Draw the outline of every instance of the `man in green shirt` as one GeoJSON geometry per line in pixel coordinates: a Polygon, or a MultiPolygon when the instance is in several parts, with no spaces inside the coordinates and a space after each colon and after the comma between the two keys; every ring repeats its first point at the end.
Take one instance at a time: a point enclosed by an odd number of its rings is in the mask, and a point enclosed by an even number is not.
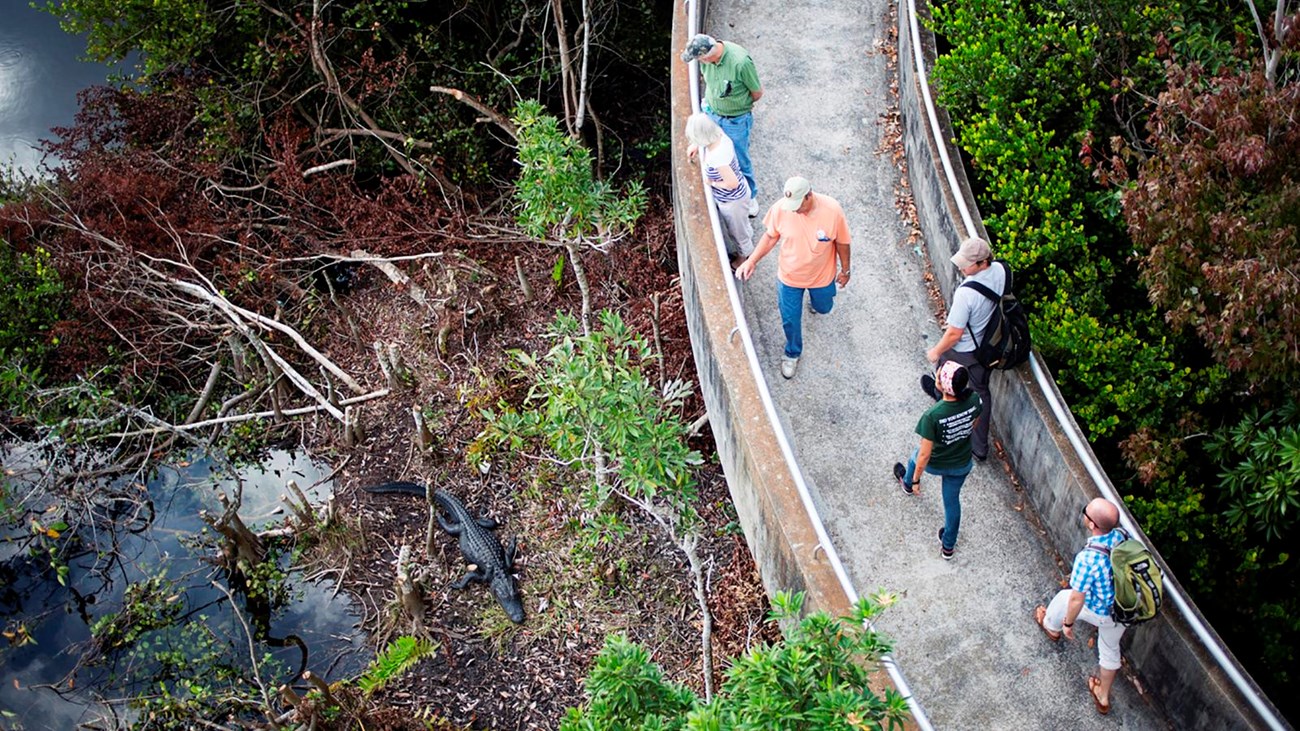
{"type": "Polygon", "coordinates": [[[737,159],[751,192],[748,215],[752,217],[758,215],[757,190],[749,154],[749,137],[753,121],[752,110],[754,102],[761,98],[763,91],[752,59],[744,48],[732,42],[719,41],[708,35],[698,33],[688,43],[681,55],[683,62],[700,61],[699,68],[706,84],[704,111],[714,119],[733,142],[737,159]]]}

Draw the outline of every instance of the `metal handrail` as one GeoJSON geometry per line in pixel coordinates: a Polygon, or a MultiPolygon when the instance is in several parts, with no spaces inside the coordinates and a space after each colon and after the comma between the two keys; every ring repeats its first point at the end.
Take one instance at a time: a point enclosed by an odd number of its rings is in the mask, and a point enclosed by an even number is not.
{"type": "MultiPolygon", "coordinates": [[[[1165,584],[1165,595],[1172,598],[1180,614],[1223,671],[1269,727],[1278,731],[1286,731],[1289,727],[1279,718],[1274,710],[1260,695],[1233,658],[1229,657],[1219,642],[1192,607],[1190,603],[1173,584],[1165,584]]],[[[929,122],[950,189],[949,193],[959,209],[966,236],[976,235],[976,226],[966,204],[952,164],[946,150],[947,146],[930,93],[922,47],[915,0],[908,0],[907,7],[914,66],[929,122]]],[[[1036,383],[1080,461],[1103,496],[1119,505],[1124,503],[1079,433],[1072,415],[1059,397],[1053,381],[1043,368],[1037,354],[1033,353],[1030,359],[1030,367],[1036,383]]],[[[1130,531],[1136,531],[1137,527],[1127,509],[1121,511],[1121,525],[1130,531]]]]}
{"type": "MultiPolygon", "coordinates": [[[[852,583],[824,526],[787,436],[782,428],[778,413],[760,365],[734,277],[724,276],[728,296],[736,322],[736,331],[740,334],[743,348],[763,406],[804,507],[814,528],[819,544],[851,604],[857,604],[859,595],[852,583]]],[[[918,729],[922,731],[935,731],[926,713],[914,696],[901,669],[889,654],[881,657],[880,662],[899,692],[905,699],[918,729]]],[[[716,203],[711,194],[703,164],[699,169],[716,250],[723,273],[732,271],[722,234],[716,203]]],[[[697,61],[691,61],[689,69],[689,83],[692,112],[700,112],[700,84],[697,61]]],[[[698,0],[686,0],[689,30],[692,35],[699,32],[700,24],[698,0]]]]}

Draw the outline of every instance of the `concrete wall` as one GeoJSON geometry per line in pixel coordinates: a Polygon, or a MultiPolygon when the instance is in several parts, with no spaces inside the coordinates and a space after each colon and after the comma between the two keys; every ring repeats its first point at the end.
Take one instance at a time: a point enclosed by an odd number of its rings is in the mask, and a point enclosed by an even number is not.
{"type": "MultiPolygon", "coordinates": [[[[850,601],[819,543],[813,520],[806,511],[768,415],[737,327],[737,320],[726,285],[731,273],[723,264],[715,243],[699,169],[686,161],[682,122],[692,113],[687,65],[676,60],[676,51],[672,68],[672,179],[681,284],[697,370],[719,456],[744,533],[769,595],[778,590],[807,592],[805,607],[841,616],[849,613],[850,601]]],[[[683,48],[690,35],[682,3],[678,3],[673,32],[673,49],[683,48]]]]}
{"type": "MultiPolygon", "coordinates": [[[[691,23],[707,14],[707,0],[697,0],[694,18],[688,2],[677,3],[674,16],[671,73],[672,176],[679,273],[685,310],[699,380],[719,458],[737,514],[767,593],[803,591],[805,611],[824,611],[834,616],[846,616],[852,608],[851,588],[842,581],[820,541],[820,518],[800,493],[793,456],[783,449],[779,421],[770,407],[751,345],[747,350],[738,315],[739,301],[733,300],[727,284],[733,281],[729,264],[725,263],[715,233],[699,169],[686,160],[683,123],[692,110],[689,67],[678,60],[677,53],[696,30],[691,23]]],[[[902,731],[932,728],[892,659],[885,658],[869,683],[873,692],[897,691],[907,699],[912,718],[907,719],[902,731]]]]}
{"type": "MultiPolygon", "coordinates": [[[[1086,537],[1080,524],[1080,508],[1104,489],[1116,494],[1108,478],[1101,473],[1101,484],[1090,475],[1083,460],[1097,461],[1083,440],[1084,454],[1081,458],[1051,408],[1048,398],[1027,364],[1017,371],[994,374],[994,434],[1002,443],[1043,524],[1053,548],[1068,559],[1078,551],[1086,537]]],[[[1168,601],[1158,619],[1126,632],[1124,656],[1177,729],[1275,728],[1230,679],[1193,630],[1186,616],[1205,621],[1193,604],[1182,609],[1168,601]]],[[[942,139],[934,139],[915,70],[907,1],[900,2],[899,63],[900,109],[903,121],[910,181],[922,230],[937,281],[949,302],[960,273],[948,261],[967,229],[957,210],[954,195],[962,196],[974,218],[975,231],[986,237],[956,148],[948,142],[956,138],[945,111],[938,110],[942,139]],[[945,144],[953,164],[958,189],[953,191],[939,159],[938,144],[945,144]]],[[[1248,690],[1280,722],[1272,707],[1211,630],[1212,643],[1222,649],[1230,665],[1244,676],[1248,690]]],[[[922,41],[927,67],[933,67],[934,38],[922,28],[922,41]]],[[[1162,558],[1156,558],[1165,574],[1165,585],[1186,596],[1162,558]]],[[[1035,354],[1036,365],[1045,376],[1046,388],[1064,404],[1048,371],[1035,354]]],[[[1070,416],[1066,427],[1081,436],[1077,425],[1070,416]]],[[[1140,529],[1137,537],[1155,550],[1140,529]]],[[[1137,522],[1124,510],[1129,525],[1137,522]]]]}

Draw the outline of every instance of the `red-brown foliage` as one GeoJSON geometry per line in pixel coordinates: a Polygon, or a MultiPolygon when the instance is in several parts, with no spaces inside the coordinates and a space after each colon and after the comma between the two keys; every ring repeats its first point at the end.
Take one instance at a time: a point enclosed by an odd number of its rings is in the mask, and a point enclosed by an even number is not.
{"type": "Polygon", "coordinates": [[[1124,197],[1126,219],[1134,241],[1148,251],[1141,265],[1153,302],[1168,309],[1168,319],[1174,326],[1192,326],[1221,363],[1267,381],[1300,371],[1300,275],[1294,255],[1300,245],[1300,191],[1300,82],[1270,84],[1259,66],[1248,72],[1226,72],[1210,78],[1197,67],[1170,67],[1168,90],[1162,94],[1149,126],[1154,153],[1142,164],[1136,184],[1124,197]]]}
{"type": "Polygon", "coordinates": [[[6,233],[39,241],[52,252],[72,294],[72,319],[56,328],[66,346],[56,351],[55,368],[61,376],[82,372],[105,360],[104,348],[113,342],[132,356],[131,370],[146,374],[186,368],[183,353],[203,350],[224,337],[221,326],[178,313],[174,301],[142,283],[142,266],[185,281],[205,279],[240,306],[270,316],[304,296],[304,283],[322,254],[347,254],[358,247],[383,257],[420,253],[460,240],[464,218],[448,210],[441,196],[407,174],[358,183],[347,166],[304,176],[306,170],[339,158],[293,115],[283,113],[263,124],[262,154],[254,160],[220,160],[202,136],[196,96],[183,83],[171,91],[142,94],[130,90],[101,88],[85,93],[75,126],[55,131],[62,137],[48,149],[65,163],[41,204],[12,207],[0,214],[6,233]],[[89,325],[100,337],[75,337],[89,325]]]}

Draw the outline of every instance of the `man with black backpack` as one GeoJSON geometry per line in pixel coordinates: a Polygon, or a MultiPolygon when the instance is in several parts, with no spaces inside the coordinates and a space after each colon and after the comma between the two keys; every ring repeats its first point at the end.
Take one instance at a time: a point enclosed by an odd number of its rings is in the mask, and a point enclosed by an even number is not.
{"type": "Polygon", "coordinates": [[[1097,711],[1103,715],[1109,713],[1111,688],[1120,665],[1120,642],[1127,625],[1116,622],[1112,615],[1116,593],[1111,557],[1112,550],[1129,538],[1119,526],[1119,509],[1105,498],[1094,498],[1083,508],[1082,521],[1090,536],[1084,548],[1075,557],[1068,588],[1059,591],[1046,607],[1039,605],[1034,612],[1034,619],[1051,642],[1058,642],[1063,633],[1068,640],[1074,640],[1074,624],[1080,619],[1097,627],[1097,645],[1099,660],[1098,676],[1088,678],[1088,687],[1097,711]]]}
{"type": "MultiPolygon", "coordinates": [[[[978,359],[976,352],[994,313],[997,304],[968,283],[976,283],[1000,295],[1008,288],[1009,270],[1001,262],[995,267],[989,243],[980,238],[972,237],[965,240],[950,260],[964,275],[962,285],[956,288],[947,318],[947,327],[939,342],[927,352],[928,361],[937,365],[950,360],[967,367],[970,385],[979,395],[983,405],[983,416],[976,425],[971,444],[973,456],[980,461],[987,459],[989,452],[988,436],[992,415],[992,404],[989,386],[989,368],[978,359]]],[[[943,396],[935,389],[933,376],[926,375],[921,378],[922,390],[937,401],[943,396]]]]}

